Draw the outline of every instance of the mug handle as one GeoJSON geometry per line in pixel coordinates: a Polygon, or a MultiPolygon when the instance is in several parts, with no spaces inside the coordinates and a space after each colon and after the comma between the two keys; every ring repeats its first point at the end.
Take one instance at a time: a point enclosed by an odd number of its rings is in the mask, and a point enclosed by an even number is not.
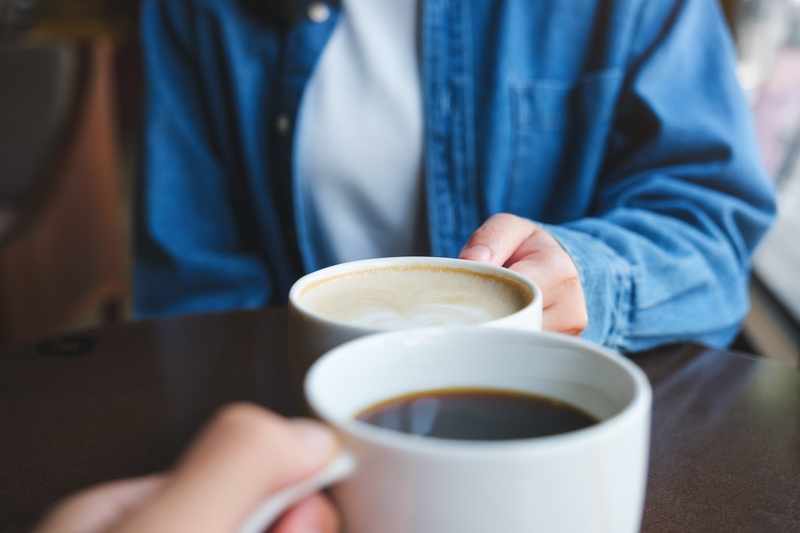
{"type": "Polygon", "coordinates": [[[342,452],[330,463],[316,474],[284,489],[272,495],[266,499],[252,512],[239,529],[237,533],[262,533],[288,508],[295,503],[321,489],[338,482],[348,477],[354,472],[356,463],[354,457],[347,452],[342,452]]]}

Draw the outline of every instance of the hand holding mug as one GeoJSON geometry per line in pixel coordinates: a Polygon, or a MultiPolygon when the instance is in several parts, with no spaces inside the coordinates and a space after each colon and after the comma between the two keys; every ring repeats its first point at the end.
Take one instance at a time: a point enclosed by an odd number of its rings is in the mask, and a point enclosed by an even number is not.
{"type": "MultiPolygon", "coordinates": [[[[308,420],[287,420],[257,406],[249,404],[235,404],[223,408],[204,429],[171,473],[109,483],[82,492],[59,504],[37,528],[35,533],[149,533],[187,531],[223,532],[235,530],[264,498],[318,472],[337,453],[338,441],[325,426],[308,420]]],[[[323,496],[313,493],[289,509],[275,526],[274,533],[301,533],[309,531],[332,533],[339,531],[339,519],[331,503],[323,496]]]]}
{"type": "Polygon", "coordinates": [[[369,334],[423,327],[452,326],[456,325],[538,331],[542,325],[542,291],[529,278],[511,270],[494,265],[451,258],[425,257],[391,257],[343,263],[308,274],[293,284],[289,294],[290,357],[293,365],[294,388],[299,400],[306,371],[321,355],[347,341],[369,334]]]}
{"type": "Polygon", "coordinates": [[[588,325],[588,312],[577,268],[569,255],[549,232],[531,221],[514,215],[502,213],[492,216],[474,232],[460,253],[460,258],[506,267],[531,279],[541,288],[544,297],[542,325],[544,330],[579,336],[588,325]]]}
{"type": "Polygon", "coordinates": [[[219,531],[262,532],[272,522],[275,533],[336,532],[338,516],[316,490],[331,485],[349,533],[439,533],[443,531],[525,533],[533,529],[553,532],[638,531],[645,490],[651,393],[645,375],[627,359],[601,347],[559,335],[492,328],[443,328],[402,331],[366,337],[333,350],[315,364],[305,382],[310,405],[342,437],[344,448],[336,457],[339,442],[321,426],[309,421],[286,421],[255,406],[238,405],[224,409],[210,424],[171,474],[108,485],[70,499],[55,510],[36,533],[135,533],[169,531],[219,531]],[[465,389],[537,395],[574,406],[594,419],[587,424],[547,432],[547,436],[499,435],[499,441],[486,441],[483,436],[437,437],[430,411],[408,430],[380,423],[374,425],[362,415],[378,406],[422,392],[465,389]]]}

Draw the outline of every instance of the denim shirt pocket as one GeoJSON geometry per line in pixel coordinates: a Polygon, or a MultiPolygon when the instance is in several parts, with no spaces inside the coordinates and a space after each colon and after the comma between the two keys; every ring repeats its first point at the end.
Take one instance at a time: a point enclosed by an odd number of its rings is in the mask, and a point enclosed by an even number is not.
{"type": "Polygon", "coordinates": [[[511,83],[513,138],[509,171],[510,183],[507,200],[509,211],[551,222],[557,222],[575,215],[567,213],[569,202],[559,191],[570,191],[570,187],[580,187],[594,180],[599,172],[610,126],[623,77],[622,69],[610,69],[589,74],[575,80],[564,81],[545,79],[511,83]]]}

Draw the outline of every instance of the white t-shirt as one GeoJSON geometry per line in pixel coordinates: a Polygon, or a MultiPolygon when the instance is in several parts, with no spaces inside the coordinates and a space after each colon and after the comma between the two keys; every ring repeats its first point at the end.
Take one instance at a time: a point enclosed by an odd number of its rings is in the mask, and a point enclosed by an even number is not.
{"type": "Polygon", "coordinates": [[[342,15],[306,88],[298,120],[298,164],[307,206],[313,211],[315,246],[321,265],[375,257],[426,254],[427,243],[422,175],[423,116],[417,44],[417,2],[413,0],[344,0],[342,15]]]}

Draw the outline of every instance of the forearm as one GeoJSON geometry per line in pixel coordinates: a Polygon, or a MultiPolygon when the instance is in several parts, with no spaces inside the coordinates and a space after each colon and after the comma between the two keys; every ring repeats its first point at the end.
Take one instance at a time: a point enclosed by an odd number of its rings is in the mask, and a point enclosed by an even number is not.
{"type": "Polygon", "coordinates": [[[718,9],[712,2],[677,1],[644,3],[630,57],[628,70],[615,115],[614,131],[609,140],[604,168],[599,172],[596,199],[588,216],[549,228],[577,264],[589,311],[589,324],[584,337],[626,351],[638,351],[669,342],[694,341],[716,346],[730,343],[748,309],[747,284],[751,255],[772,221],[775,209],[773,188],[760,162],[748,109],[734,74],[733,50],[718,9]]]}
{"type": "Polygon", "coordinates": [[[691,341],[714,346],[726,346],[736,334],[748,308],[747,286],[748,262],[737,257],[725,240],[705,235],[675,219],[649,212],[632,212],[600,219],[587,218],[561,226],[545,226],[568,252],[578,268],[590,322],[582,337],[627,352],[635,352],[672,342],[691,341]]]}

